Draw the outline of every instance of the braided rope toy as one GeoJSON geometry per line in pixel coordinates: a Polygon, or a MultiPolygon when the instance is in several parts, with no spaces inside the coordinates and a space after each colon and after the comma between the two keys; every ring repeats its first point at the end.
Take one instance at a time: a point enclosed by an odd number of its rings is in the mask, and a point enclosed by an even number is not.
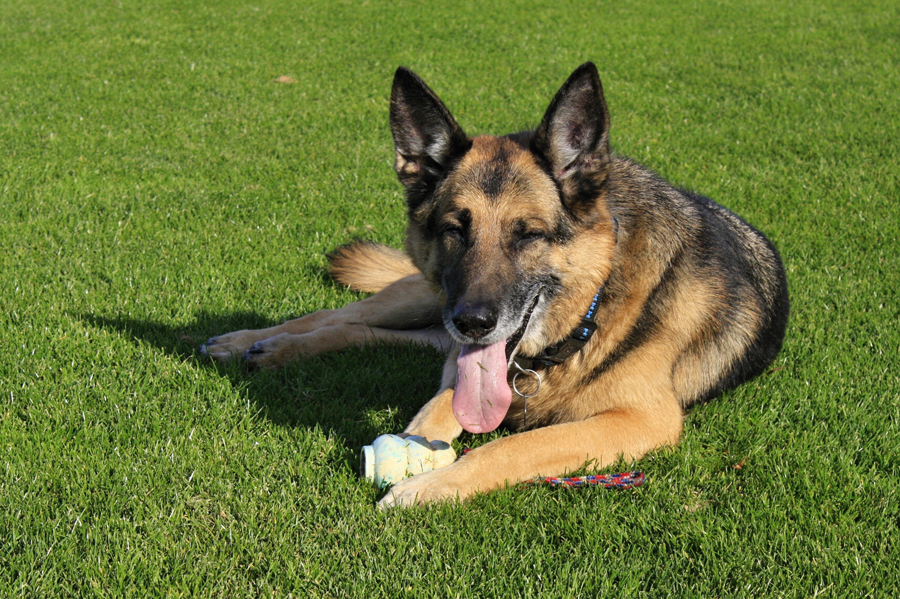
{"type": "Polygon", "coordinates": [[[637,471],[629,471],[615,474],[607,474],[591,475],[576,477],[542,477],[520,483],[521,484],[548,484],[556,486],[571,487],[576,487],[597,485],[607,488],[628,489],[641,486],[645,481],[645,476],[643,472],[637,471]]]}
{"type": "MultiPolygon", "coordinates": [[[[639,487],[644,483],[646,478],[643,472],[637,471],[629,471],[613,474],[602,474],[573,477],[540,477],[520,482],[521,485],[533,485],[546,484],[554,486],[567,487],[600,486],[605,488],[628,489],[639,487]]],[[[466,448],[461,451],[461,456],[465,456],[472,449],[466,448]]]]}

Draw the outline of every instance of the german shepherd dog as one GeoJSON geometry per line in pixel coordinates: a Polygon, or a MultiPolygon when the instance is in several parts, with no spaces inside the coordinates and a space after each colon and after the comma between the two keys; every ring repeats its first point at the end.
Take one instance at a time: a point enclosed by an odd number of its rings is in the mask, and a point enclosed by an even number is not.
{"type": "Polygon", "coordinates": [[[439,392],[416,415],[404,433],[449,442],[464,430],[482,434],[502,425],[522,432],[487,443],[447,467],[400,481],[381,499],[380,506],[419,504],[466,497],[540,475],[553,477],[591,464],[597,468],[639,458],[655,448],[678,443],[686,407],[709,399],[763,372],[781,348],[789,311],[786,277],[778,252],[762,234],[727,209],[696,193],[677,189],[629,159],[611,153],[609,138],[610,120],[596,66],[586,62],[571,75],[553,99],[537,129],[503,136],[467,137],[438,96],[412,71],[398,68],[391,93],[390,122],[395,144],[395,169],[409,202],[406,253],[369,242],[340,247],[330,257],[333,277],[346,286],[375,294],[338,310],[322,310],[272,328],[240,331],[209,339],[202,351],[218,361],[240,356],[251,366],[276,367],[288,360],[373,342],[422,343],[449,352],[439,392]]]}

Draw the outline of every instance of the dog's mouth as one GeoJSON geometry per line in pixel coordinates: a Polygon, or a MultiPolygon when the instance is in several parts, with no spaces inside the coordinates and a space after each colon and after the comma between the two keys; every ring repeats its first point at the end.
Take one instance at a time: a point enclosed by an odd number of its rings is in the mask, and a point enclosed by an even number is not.
{"type": "Polygon", "coordinates": [[[489,432],[497,428],[505,417],[512,400],[512,393],[507,378],[508,364],[522,339],[541,296],[541,290],[537,290],[521,320],[521,324],[509,338],[485,345],[463,344],[457,362],[457,379],[452,402],[454,415],[463,428],[468,432],[477,433],[489,432]]]}

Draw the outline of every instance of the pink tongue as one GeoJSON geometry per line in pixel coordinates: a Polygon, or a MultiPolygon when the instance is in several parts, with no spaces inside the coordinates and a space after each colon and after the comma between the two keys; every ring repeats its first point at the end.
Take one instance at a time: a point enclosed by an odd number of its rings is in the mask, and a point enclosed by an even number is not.
{"type": "Polygon", "coordinates": [[[474,433],[490,432],[498,427],[504,418],[511,403],[512,395],[507,379],[506,341],[504,340],[487,346],[475,345],[463,345],[457,361],[457,380],[452,402],[453,412],[456,418],[465,430],[474,433]]]}

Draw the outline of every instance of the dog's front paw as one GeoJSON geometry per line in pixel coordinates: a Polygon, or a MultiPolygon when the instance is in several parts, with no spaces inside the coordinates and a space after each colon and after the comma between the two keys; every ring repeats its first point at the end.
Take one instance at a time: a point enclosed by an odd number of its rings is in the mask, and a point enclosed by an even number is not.
{"type": "Polygon", "coordinates": [[[441,469],[419,474],[401,481],[390,488],[385,495],[378,503],[378,508],[385,509],[395,507],[408,507],[455,500],[463,500],[472,494],[474,490],[456,482],[453,470],[454,464],[441,469]]]}
{"type": "Polygon", "coordinates": [[[254,330],[243,330],[225,334],[211,338],[199,348],[202,354],[217,361],[227,361],[233,359],[242,357],[247,350],[259,339],[254,330]]]}

